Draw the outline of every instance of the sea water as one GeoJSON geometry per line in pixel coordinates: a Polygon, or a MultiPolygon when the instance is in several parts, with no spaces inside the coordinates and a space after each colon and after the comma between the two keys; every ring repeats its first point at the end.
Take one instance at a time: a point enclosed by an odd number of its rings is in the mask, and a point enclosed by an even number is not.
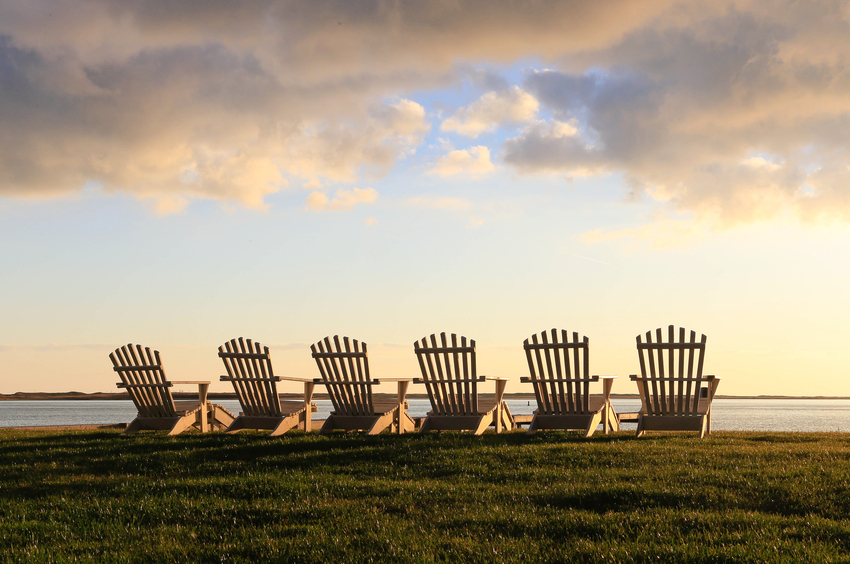
{"type": "MultiPolygon", "coordinates": [[[[850,432],[850,399],[715,399],[712,408],[712,430],[782,431],[795,432],[850,432]]],[[[0,402],[0,427],[97,424],[104,425],[130,422],[135,416],[137,411],[129,400],[17,400],[0,402]]],[[[509,399],[507,403],[512,413],[518,415],[530,415],[536,407],[535,399],[509,399]]],[[[616,411],[622,413],[639,411],[640,403],[638,399],[613,399],[612,403],[616,411]]],[[[413,399],[408,401],[410,416],[423,417],[431,407],[427,399],[413,399]]],[[[325,419],[331,411],[330,400],[315,400],[319,411],[313,414],[313,419],[325,419]]],[[[237,400],[215,400],[236,415],[240,410],[237,400]]],[[[626,424],[625,429],[635,429],[634,424],[626,424]]]]}

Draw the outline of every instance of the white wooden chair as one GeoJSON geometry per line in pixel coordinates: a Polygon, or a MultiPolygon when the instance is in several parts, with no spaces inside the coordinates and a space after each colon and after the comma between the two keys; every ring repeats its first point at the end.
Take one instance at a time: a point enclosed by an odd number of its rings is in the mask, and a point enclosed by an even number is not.
{"type": "Polygon", "coordinates": [[[122,434],[130,434],[143,430],[169,430],[168,435],[175,435],[190,428],[196,428],[202,432],[227,427],[233,420],[233,415],[220,405],[209,403],[206,398],[210,381],[168,381],[163,368],[159,351],[137,345],[128,344],[115,350],[109,356],[113,364],[113,370],[118,373],[121,382],[117,384],[118,388],[126,389],[138,412],[136,418],[128,424],[122,434]],[[199,388],[199,398],[194,401],[174,401],[171,391],[172,384],[197,384],[199,388]]]}
{"type": "Polygon", "coordinates": [[[321,377],[313,382],[325,385],[334,409],[319,432],[326,435],[336,429],[353,430],[366,430],[369,435],[377,434],[388,428],[393,432],[402,433],[415,430],[415,423],[407,413],[406,391],[411,379],[385,379],[373,380],[370,375],[366,343],[346,337],[340,339],[337,334],[331,341],[330,336],[311,346],[312,356],[315,360],[321,377]],[[373,396],[373,386],[390,381],[398,382],[397,399],[378,399],[373,396]]]}
{"type": "Polygon", "coordinates": [[[246,429],[271,430],[270,436],[280,435],[291,429],[298,427],[308,433],[311,429],[311,415],[318,410],[312,400],[314,385],[312,379],[276,376],[273,371],[268,347],[264,347],[260,343],[241,338],[228,341],[220,346],[218,355],[223,361],[227,374],[221,376],[220,380],[231,382],[237,395],[242,411],[227,429],[230,434],[246,429]],[[277,390],[278,381],[292,381],[304,383],[303,401],[285,400],[280,397],[277,390]]]}
{"type": "Polygon", "coordinates": [[[637,383],[642,405],[638,418],[637,436],[642,436],[647,430],[685,430],[698,431],[701,438],[710,433],[711,405],[721,378],[711,375],[702,375],[706,340],[705,334],[697,342],[695,331],[690,331],[687,341],[685,328],[679,328],[677,341],[674,325],[669,325],[666,342],[663,338],[662,328],[657,328],[655,342],[651,331],[646,332],[646,342],[642,341],[641,335],[636,336],[641,375],[630,375],[631,380],[637,383]]]}
{"type": "Polygon", "coordinates": [[[611,430],[619,430],[619,423],[610,401],[610,393],[615,376],[602,376],[603,394],[590,395],[590,384],[599,381],[600,376],[589,376],[589,339],[585,336],[580,339],[577,332],[573,332],[571,341],[566,330],[559,331],[553,328],[550,336],[546,331],[533,335],[523,343],[531,376],[521,378],[522,382],[532,384],[538,405],[528,430],[529,435],[544,429],[585,430],[585,436],[590,437],[601,423],[606,434],[611,430]]]}
{"type": "Polygon", "coordinates": [[[439,343],[435,334],[414,343],[414,347],[420,367],[422,378],[417,378],[413,382],[425,384],[432,407],[420,429],[421,433],[437,430],[471,430],[476,436],[481,434],[492,424],[498,434],[503,427],[509,430],[514,429],[514,421],[503,397],[507,379],[477,375],[475,349],[475,341],[461,336],[459,344],[457,335],[452,333],[450,344],[445,333],[441,333],[439,343]],[[478,384],[488,380],[494,380],[496,384],[495,398],[479,398],[478,384]]]}

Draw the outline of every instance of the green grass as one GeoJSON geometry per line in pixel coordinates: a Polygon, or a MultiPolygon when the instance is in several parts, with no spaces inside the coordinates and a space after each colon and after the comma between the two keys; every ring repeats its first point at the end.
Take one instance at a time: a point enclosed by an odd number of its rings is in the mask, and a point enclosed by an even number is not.
{"type": "Polygon", "coordinates": [[[850,436],[835,434],[716,433],[702,442],[693,436],[656,435],[640,440],[625,432],[586,440],[568,433],[486,435],[478,438],[458,434],[366,437],[356,434],[321,437],[296,433],[273,439],[261,434],[120,437],[114,432],[54,433],[2,430],[0,436],[0,558],[4,562],[594,562],[850,562],[850,436]]]}

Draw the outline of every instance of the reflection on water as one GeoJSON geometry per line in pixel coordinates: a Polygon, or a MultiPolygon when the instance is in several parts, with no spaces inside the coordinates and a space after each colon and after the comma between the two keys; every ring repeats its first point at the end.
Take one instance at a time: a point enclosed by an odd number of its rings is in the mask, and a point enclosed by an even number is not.
{"type": "MultiPolygon", "coordinates": [[[[792,431],[817,431],[850,432],[850,400],[745,399],[716,399],[713,404],[712,429],[717,430],[792,431]]],[[[134,418],[136,413],[132,403],[128,400],[98,400],[82,401],[60,400],[33,400],[29,401],[0,401],[0,427],[58,425],[127,423],[134,418]]],[[[507,400],[512,413],[519,415],[531,414],[535,408],[535,400],[507,400]]],[[[429,400],[409,399],[409,413],[415,417],[424,416],[429,409],[429,400]]],[[[639,400],[617,399],[612,401],[617,412],[636,412],[640,405],[639,400]]],[[[314,419],[325,419],[331,410],[330,400],[317,400],[318,412],[313,415],[314,419]]],[[[216,401],[237,415],[240,410],[238,402],[234,400],[216,401]]],[[[631,425],[624,425],[624,429],[635,428],[631,425]]]]}

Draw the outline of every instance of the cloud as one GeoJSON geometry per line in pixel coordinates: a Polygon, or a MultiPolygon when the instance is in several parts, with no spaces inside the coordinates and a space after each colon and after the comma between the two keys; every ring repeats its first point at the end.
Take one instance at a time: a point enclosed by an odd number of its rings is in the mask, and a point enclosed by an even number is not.
{"type": "Polygon", "coordinates": [[[315,191],[308,196],[306,204],[307,208],[314,211],[334,211],[347,210],[360,203],[370,203],[375,201],[378,197],[378,192],[372,188],[359,189],[355,187],[351,190],[341,189],[337,190],[335,198],[331,199],[325,194],[321,192],[315,191]]]}
{"type": "Polygon", "coordinates": [[[848,9],[820,3],[783,5],[781,9],[764,2],[742,2],[734,8],[696,4],[666,14],[652,25],[637,29],[603,49],[579,55],[589,66],[579,71],[549,70],[529,74],[523,85],[555,119],[575,124],[578,134],[572,137],[553,136],[537,123],[505,143],[503,161],[524,173],[622,174],[636,196],[644,195],[672,209],[711,219],[715,227],[757,221],[791,214],[809,220],[850,220],[847,190],[837,187],[850,180],[845,164],[850,158],[850,138],[837,133],[850,126],[850,78],[841,61],[850,55],[848,9]],[[821,32],[835,42],[818,54],[815,38],[821,32]]]}
{"type": "Polygon", "coordinates": [[[465,174],[473,176],[480,176],[493,171],[495,167],[490,160],[490,152],[488,148],[484,146],[475,146],[465,150],[454,150],[439,159],[429,171],[430,174],[437,174],[441,176],[451,176],[461,174],[465,174]]]}
{"type": "Polygon", "coordinates": [[[185,213],[188,202],[186,198],[165,195],[155,198],[154,208],[157,215],[172,215],[185,213]]]}
{"type": "Polygon", "coordinates": [[[461,198],[449,197],[416,197],[408,200],[408,203],[414,206],[452,211],[458,211],[468,209],[470,205],[469,201],[461,198]]]}
{"type": "Polygon", "coordinates": [[[538,103],[536,99],[516,86],[511,88],[487,93],[470,105],[459,109],[454,115],[443,121],[441,125],[441,131],[456,132],[462,135],[475,138],[483,133],[493,131],[499,126],[505,124],[516,124],[526,122],[535,118],[538,111],[538,103]]]}
{"type": "MultiPolygon", "coordinates": [[[[471,81],[487,92],[474,103],[446,114],[443,130],[473,137],[496,128],[534,122],[504,144],[503,161],[522,173],[621,174],[635,195],[658,199],[659,205],[733,224],[793,213],[807,220],[849,220],[850,104],[850,13],[845,2],[772,0],[708,1],[651,0],[495,2],[420,2],[272,0],[241,2],[129,2],[122,0],[8,0],[0,4],[0,195],[7,197],[51,197],[77,192],[90,182],[145,199],[172,198],[233,200],[262,210],[267,196],[292,184],[360,183],[386,174],[415,151],[429,130],[427,110],[411,98],[471,81]],[[512,86],[494,72],[468,70],[473,66],[502,69],[533,60],[547,67],[512,86]],[[555,133],[559,123],[576,128],[573,136],[555,133]],[[772,166],[753,166],[759,157],[772,166]]],[[[448,157],[438,165],[452,171],[448,157]]]]}
{"type": "Polygon", "coordinates": [[[423,108],[411,100],[383,103],[404,93],[443,87],[458,80],[458,61],[490,60],[499,65],[527,55],[550,57],[572,50],[604,45],[661,12],[668,1],[638,6],[619,0],[603,7],[589,1],[569,5],[553,0],[522,7],[479,1],[446,6],[443,2],[387,3],[376,0],[334,0],[320,5],[310,0],[274,0],[233,3],[192,0],[172,3],[128,2],[121,0],[9,0],[0,4],[0,195],[10,197],[51,197],[81,190],[87,182],[96,181],[106,190],[128,192],[145,199],[166,196],[233,200],[262,209],[264,197],[286,186],[289,180],[351,182],[388,173],[397,160],[411,154],[428,128],[423,108]]]}
{"type": "Polygon", "coordinates": [[[582,242],[590,244],[607,241],[627,240],[633,246],[644,244],[654,248],[684,247],[688,244],[705,236],[713,227],[713,221],[709,218],[701,218],[673,219],[663,216],[637,227],[611,231],[600,229],[587,232],[581,235],[582,242]]]}

